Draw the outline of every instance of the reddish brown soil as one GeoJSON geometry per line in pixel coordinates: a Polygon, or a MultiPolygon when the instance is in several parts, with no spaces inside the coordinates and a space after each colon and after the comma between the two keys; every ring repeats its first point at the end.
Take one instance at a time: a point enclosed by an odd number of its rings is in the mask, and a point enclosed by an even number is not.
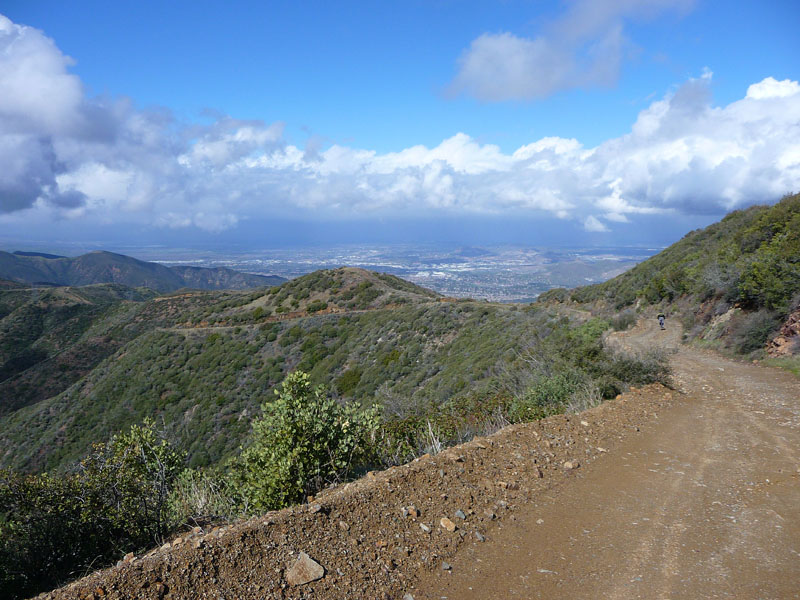
{"type": "MultiPolygon", "coordinates": [[[[800,381],[787,373],[723,359],[718,355],[681,347],[673,360],[678,387],[685,392],[677,403],[643,428],[644,435],[627,437],[608,455],[567,484],[543,492],[518,513],[516,523],[504,522],[484,546],[461,549],[451,562],[452,571],[433,571],[418,584],[427,592],[414,598],[476,599],[481,598],[775,598],[800,598],[800,381]]],[[[660,331],[650,322],[616,341],[627,347],[677,346],[677,330],[660,331]]]]}
{"type": "MultiPolygon", "coordinates": [[[[495,434],[334,489],[310,504],[274,513],[222,529],[194,534],[168,547],[92,575],[42,597],[53,598],[279,598],[308,599],[437,598],[797,598],[800,575],[800,488],[797,471],[800,442],[800,383],[790,375],[682,348],[675,357],[676,379],[684,394],[651,385],[578,415],[552,417],[541,422],[511,426],[495,434]],[[285,573],[303,551],[325,568],[325,577],[297,587],[288,586],[285,573]],[[451,533],[439,525],[445,516],[458,527],[451,533]],[[580,463],[576,469],[564,468],[567,461],[580,463]],[[421,512],[403,514],[410,504],[421,512]]],[[[648,325],[617,341],[621,344],[677,345],[677,332],[659,332],[648,325]]]]}

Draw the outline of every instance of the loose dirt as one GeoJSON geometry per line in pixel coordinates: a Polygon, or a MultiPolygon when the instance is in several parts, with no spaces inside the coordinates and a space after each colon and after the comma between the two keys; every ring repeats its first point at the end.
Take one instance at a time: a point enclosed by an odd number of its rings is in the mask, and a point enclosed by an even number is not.
{"type": "Polygon", "coordinates": [[[494,599],[515,598],[800,598],[800,381],[789,374],[678,346],[679,331],[647,323],[611,341],[628,348],[673,347],[677,391],[650,385],[580,414],[555,416],[539,422],[508,427],[494,435],[331,489],[308,504],[211,531],[196,530],[145,556],[133,557],[42,597],[53,598],[336,598],[494,599]],[[290,585],[287,575],[302,554],[321,566],[325,575],[309,583],[290,585]]]}
{"type": "Polygon", "coordinates": [[[568,484],[542,493],[520,512],[516,524],[503,523],[486,545],[469,547],[450,560],[452,571],[434,573],[419,584],[427,592],[419,598],[710,598],[799,598],[800,590],[800,382],[791,375],[678,345],[678,329],[660,330],[654,322],[644,324],[613,341],[630,349],[661,347],[677,350],[673,360],[677,387],[683,394],[678,402],[643,429],[645,435],[630,437],[568,484]]]}

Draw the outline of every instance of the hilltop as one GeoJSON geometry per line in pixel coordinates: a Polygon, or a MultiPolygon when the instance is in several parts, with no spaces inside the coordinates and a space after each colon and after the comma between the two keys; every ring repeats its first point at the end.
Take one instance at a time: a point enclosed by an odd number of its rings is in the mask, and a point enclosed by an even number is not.
{"type": "Polygon", "coordinates": [[[277,276],[266,276],[243,273],[225,268],[169,267],[156,263],[141,261],[131,257],[106,251],[95,251],[76,257],[69,257],[33,252],[18,252],[11,253],[0,251],[0,279],[35,285],[80,286],[102,283],[115,283],[133,287],[145,287],[161,292],[170,292],[183,288],[206,289],[242,289],[279,284],[286,280],[277,276]]]}

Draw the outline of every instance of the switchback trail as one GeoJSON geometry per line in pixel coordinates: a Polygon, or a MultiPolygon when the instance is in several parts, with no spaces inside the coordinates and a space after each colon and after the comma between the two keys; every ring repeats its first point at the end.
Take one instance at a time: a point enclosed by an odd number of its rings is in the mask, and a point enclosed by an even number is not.
{"type": "Polygon", "coordinates": [[[626,438],[610,452],[563,484],[547,490],[517,511],[516,518],[499,524],[484,544],[465,545],[449,562],[452,570],[437,569],[418,584],[414,598],[461,600],[532,598],[599,599],[736,598],[771,599],[800,598],[800,381],[789,374],[679,345],[680,332],[674,327],[661,332],[654,319],[611,341],[633,349],[658,346],[675,350],[672,361],[681,398],[641,430],[644,434],[626,438]]]}

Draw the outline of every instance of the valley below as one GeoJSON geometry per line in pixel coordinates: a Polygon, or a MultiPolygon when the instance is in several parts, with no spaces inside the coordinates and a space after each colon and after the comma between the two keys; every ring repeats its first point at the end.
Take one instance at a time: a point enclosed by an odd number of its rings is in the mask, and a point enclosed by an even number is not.
{"type": "Polygon", "coordinates": [[[321,269],[330,269],[347,265],[392,274],[447,296],[483,299],[495,302],[530,302],[543,292],[553,287],[571,287],[604,281],[617,275],[657,252],[660,248],[638,247],[573,247],[543,248],[531,246],[376,245],[370,244],[276,249],[242,252],[232,249],[204,252],[161,249],[137,249],[137,256],[172,266],[222,267],[256,274],[275,275],[291,279],[321,269]]]}

